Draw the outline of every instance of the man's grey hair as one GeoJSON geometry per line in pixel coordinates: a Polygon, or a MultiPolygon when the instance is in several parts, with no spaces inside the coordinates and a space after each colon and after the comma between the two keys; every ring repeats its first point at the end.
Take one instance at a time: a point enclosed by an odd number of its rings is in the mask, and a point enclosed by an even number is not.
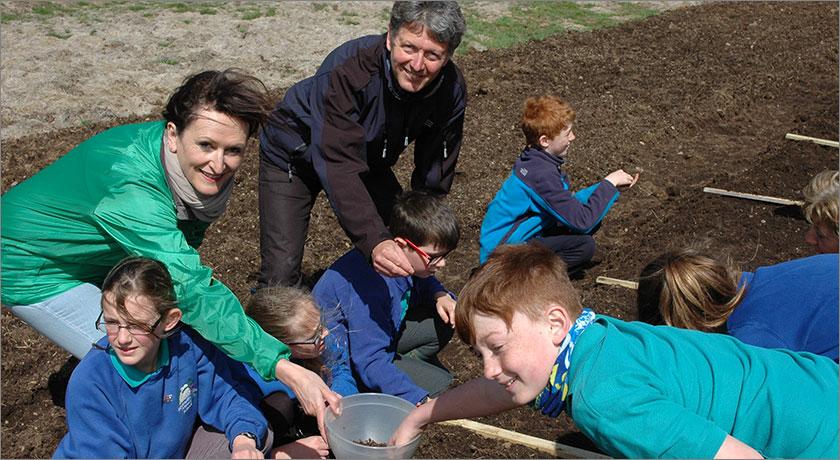
{"type": "Polygon", "coordinates": [[[447,45],[450,56],[459,45],[466,30],[465,20],[457,2],[453,1],[396,1],[392,8],[389,26],[392,33],[391,38],[393,39],[399,29],[404,26],[413,24],[422,25],[432,38],[436,41],[447,45]]]}

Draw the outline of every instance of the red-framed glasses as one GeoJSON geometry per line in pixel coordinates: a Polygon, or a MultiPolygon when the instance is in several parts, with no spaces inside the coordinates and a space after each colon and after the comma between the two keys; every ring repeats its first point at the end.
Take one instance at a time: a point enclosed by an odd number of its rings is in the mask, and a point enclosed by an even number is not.
{"type": "Polygon", "coordinates": [[[427,253],[408,239],[404,238],[402,239],[415,251],[422,257],[427,260],[426,265],[435,265],[439,263],[445,259],[449,252],[448,251],[444,253],[438,255],[432,256],[427,253]]]}

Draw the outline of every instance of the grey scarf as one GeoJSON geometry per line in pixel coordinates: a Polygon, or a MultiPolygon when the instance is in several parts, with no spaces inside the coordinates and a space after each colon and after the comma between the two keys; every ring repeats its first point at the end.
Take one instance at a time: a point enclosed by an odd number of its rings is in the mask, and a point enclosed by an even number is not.
{"type": "Polygon", "coordinates": [[[174,199],[178,220],[185,220],[198,219],[202,221],[211,223],[217,220],[224,212],[235,182],[232,178],[225,184],[219,193],[209,196],[199,194],[193,187],[185,176],[177,157],[168,147],[165,132],[162,139],[162,162],[165,172],[166,179],[174,199]]]}

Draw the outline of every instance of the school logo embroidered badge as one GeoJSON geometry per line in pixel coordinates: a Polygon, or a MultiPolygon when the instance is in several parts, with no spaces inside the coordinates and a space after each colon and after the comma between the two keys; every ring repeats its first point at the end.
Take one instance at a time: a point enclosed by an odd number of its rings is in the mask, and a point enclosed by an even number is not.
{"type": "Polygon", "coordinates": [[[181,412],[186,413],[192,406],[193,393],[190,382],[188,382],[181,386],[179,393],[179,406],[178,411],[181,412]]]}

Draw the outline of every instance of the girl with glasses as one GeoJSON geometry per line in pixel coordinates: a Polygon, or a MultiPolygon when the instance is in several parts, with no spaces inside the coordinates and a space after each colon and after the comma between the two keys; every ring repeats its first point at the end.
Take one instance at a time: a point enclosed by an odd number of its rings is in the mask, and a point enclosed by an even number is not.
{"type": "Polygon", "coordinates": [[[172,280],[166,267],[156,260],[134,257],[123,260],[106,275],[102,288],[101,313],[95,323],[96,328],[106,334],[82,360],[72,374],[67,391],[67,431],[53,457],[60,458],[262,458],[273,440],[266,421],[258,408],[259,392],[248,376],[243,364],[232,360],[189,327],[179,327],[182,314],[176,301],[172,280]]]}
{"type": "MultiPolygon", "coordinates": [[[[279,286],[260,289],[256,291],[247,307],[246,312],[262,329],[291,348],[291,361],[322,376],[331,390],[343,396],[358,393],[356,384],[349,367],[346,344],[339,344],[326,326],[323,314],[310,293],[302,288],[279,286]]],[[[296,395],[289,387],[278,381],[265,382],[250,366],[249,372],[262,391],[263,398],[262,409],[277,434],[274,442],[278,446],[272,453],[272,458],[325,458],[329,453],[329,448],[324,438],[319,435],[311,417],[305,417],[296,401],[296,395]],[[281,433],[291,427],[286,436],[281,433]],[[316,433],[310,437],[307,433],[316,433]]]]}

